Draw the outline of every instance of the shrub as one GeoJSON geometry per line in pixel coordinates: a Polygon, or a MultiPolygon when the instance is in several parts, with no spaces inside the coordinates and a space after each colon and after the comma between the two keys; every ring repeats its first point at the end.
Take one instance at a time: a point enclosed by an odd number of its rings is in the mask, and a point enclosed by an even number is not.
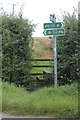
{"type": "Polygon", "coordinates": [[[79,50],[78,41],[78,21],[76,15],[75,17],[76,11],[74,11],[73,14],[74,15],[72,15],[65,13],[64,18],[64,24],[65,32],[65,36],[61,37],[59,37],[57,38],[58,44],[57,42],[58,58],[58,77],[59,81],[63,83],[63,84],[73,82],[74,80],[78,80],[79,74],[79,67],[78,62],[79,58],[78,55],[79,51],[78,48],[79,50]]]}
{"type": "Polygon", "coordinates": [[[2,18],[2,25],[3,29],[2,27],[3,32],[2,39],[2,70],[3,80],[12,83],[12,82],[17,84],[18,85],[22,85],[26,86],[29,82],[30,78],[30,71],[32,67],[30,59],[31,61],[32,57],[32,47],[31,49],[32,45],[32,37],[31,39],[33,28],[34,28],[32,24],[26,19],[21,18],[23,17],[14,17],[9,15],[7,16],[8,15],[3,15],[2,18]]]}

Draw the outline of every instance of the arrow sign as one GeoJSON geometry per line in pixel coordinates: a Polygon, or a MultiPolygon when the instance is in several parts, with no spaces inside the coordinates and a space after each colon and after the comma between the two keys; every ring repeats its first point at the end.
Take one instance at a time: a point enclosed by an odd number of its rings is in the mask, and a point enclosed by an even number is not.
{"type": "Polygon", "coordinates": [[[65,34],[65,33],[64,29],[57,29],[53,30],[44,30],[43,34],[46,36],[49,35],[62,36],[66,35],[65,34]]]}
{"type": "Polygon", "coordinates": [[[65,25],[61,22],[56,22],[58,23],[44,23],[44,29],[48,29],[55,28],[63,28],[64,26],[62,25],[65,25]]]}
{"type": "Polygon", "coordinates": [[[46,37],[46,30],[44,30],[43,33],[46,37]]]}

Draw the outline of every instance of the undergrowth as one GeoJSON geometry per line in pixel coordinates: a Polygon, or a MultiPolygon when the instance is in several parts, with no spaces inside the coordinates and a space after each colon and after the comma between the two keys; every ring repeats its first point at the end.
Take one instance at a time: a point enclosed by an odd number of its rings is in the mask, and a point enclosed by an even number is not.
{"type": "Polygon", "coordinates": [[[74,83],[70,85],[60,86],[58,88],[48,87],[50,88],[45,87],[34,92],[31,92],[31,93],[25,90],[27,89],[19,87],[17,87],[13,84],[11,84],[3,82],[2,85],[2,110],[5,114],[6,113],[14,115],[33,115],[38,116],[42,115],[54,117],[67,117],[65,118],[72,117],[77,117],[78,115],[78,94],[77,83],[74,83]]]}

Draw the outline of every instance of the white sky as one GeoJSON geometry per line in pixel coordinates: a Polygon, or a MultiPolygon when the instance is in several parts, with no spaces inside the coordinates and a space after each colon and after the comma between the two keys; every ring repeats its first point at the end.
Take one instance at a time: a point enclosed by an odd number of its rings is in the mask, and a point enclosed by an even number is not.
{"type": "Polygon", "coordinates": [[[12,5],[13,3],[16,4],[15,7],[15,13],[17,13],[18,12],[21,5],[23,4],[24,5],[23,14],[24,12],[24,17],[27,18],[35,24],[38,24],[36,28],[34,34],[33,32],[33,37],[44,37],[43,33],[44,29],[43,28],[43,24],[48,22],[49,23],[50,21],[49,16],[50,18],[50,14],[54,14],[55,12],[57,19],[57,21],[60,21],[61,23],[62,19],[62,12],[60,11],[65,11],[70,13],[71,15],[73,11],[73,7],[76,7],[77,9],[78,5],[78,1],[80,0],[0,0],[0,8],[2,4],[2,6],[6,11],[12,13],[12,5]],[[59,18],[57,16],[58,14],[59,18]]]}

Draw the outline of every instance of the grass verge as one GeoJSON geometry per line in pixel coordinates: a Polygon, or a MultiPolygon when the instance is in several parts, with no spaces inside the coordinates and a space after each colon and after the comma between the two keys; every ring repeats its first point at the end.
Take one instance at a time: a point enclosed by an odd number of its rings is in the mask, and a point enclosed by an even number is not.
{"type": "Polygon", "coordinates": [[[70,84],[72,85],[61,86],[57,88],[58,89],[52,87],[48,88],[45,87],[41,89],[31,93],[26,91],[26,89],[22,88],[18,88],[14,85],[13,84],[9,85],[8,83],[4,83],[3,81],[2,86],[2,110],[5,114],[6,113],[13,115],[35,115],[37,116],[42,115],[54,117],[67,117],[65,118],[72,117],[77,117],[78,115],[78,94],[77,85],[76,83],[70,84]]]}

